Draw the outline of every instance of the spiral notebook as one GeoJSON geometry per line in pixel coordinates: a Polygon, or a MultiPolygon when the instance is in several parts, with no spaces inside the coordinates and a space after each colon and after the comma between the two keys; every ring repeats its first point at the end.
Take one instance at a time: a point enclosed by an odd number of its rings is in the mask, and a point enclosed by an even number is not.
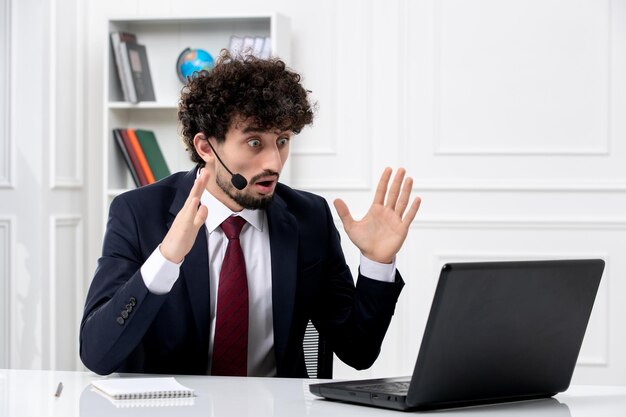
{"type": "Polygon", "coordinates": [[[194,396],[194,390],[187,387],[181,384],[173,377],[159,377],[155,378],[121,378],[97,380],[90,382],[94,388],[115,400],[134,400],[188,398],[194,396]]]}

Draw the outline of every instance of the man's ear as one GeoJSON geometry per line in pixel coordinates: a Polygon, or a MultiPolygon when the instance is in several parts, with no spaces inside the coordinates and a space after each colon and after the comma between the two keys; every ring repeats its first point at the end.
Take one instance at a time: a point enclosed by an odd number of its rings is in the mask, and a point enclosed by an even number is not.
{"type": "Polygon", "coordinates": [[[207,137],[202,133],[198,133],[194,136],[193,143],[196,151],[199,155],[205,162],[212,161],[214,157],[211,147],[209,145],[207,137]]]}

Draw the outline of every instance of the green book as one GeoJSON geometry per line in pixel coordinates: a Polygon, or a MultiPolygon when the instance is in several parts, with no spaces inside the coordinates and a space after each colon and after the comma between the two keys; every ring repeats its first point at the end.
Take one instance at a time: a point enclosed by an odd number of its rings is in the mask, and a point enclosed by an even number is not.
{"type": "Polygon", "coordinates": [[[154,176],[157,181],[170,175],[170,171],[159,146],[156,137],[152,131],[136,129],[135,132],[140,145],[144,153],[149,166],[154,176]]]}

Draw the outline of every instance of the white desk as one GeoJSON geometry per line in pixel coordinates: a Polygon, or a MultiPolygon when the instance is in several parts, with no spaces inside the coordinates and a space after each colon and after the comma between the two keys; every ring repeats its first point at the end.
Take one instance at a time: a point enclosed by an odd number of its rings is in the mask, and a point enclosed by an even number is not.
{"type": "MultiPolygon", "coordinates": [[[[183,384],[195,390],[197,396],[193,400],[193,405],[171,407],[117,408],[107,399],[89,389],[90,380],[102,378],[94,374],[83,372],[0,370],[0,417],[104,417],[131,416],[162,417],[166,416],[239,417],[249,416],[254,417],[335,417],[401,416],[405,413],[326,401],[316,398],[309,393],[308,380],[261,378],[241,378],[181,376],[176,378],[183,384]],[[59,399],[53,395],[60,380],[65,386],[59,399]]],[[[590,386],[576,386],[552,399],[435,412],[436,416],[492,416],[591,417],[626,416],[626,387],[590,386]]]]}

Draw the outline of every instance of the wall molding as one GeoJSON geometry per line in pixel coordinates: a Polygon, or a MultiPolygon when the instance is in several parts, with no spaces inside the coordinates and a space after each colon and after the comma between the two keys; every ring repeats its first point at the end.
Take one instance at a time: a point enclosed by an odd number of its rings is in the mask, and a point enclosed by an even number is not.
{"type": "Polygon", "coordinates": [[[438,156],[515,156],[523,157],[542,156],[610,156],[610,150],[609,141],[608,137],[602,147],[594,148],[583,148],[567,150],[563,149],[546,147],[540,148],[523,148],[518,149],[512,148],[501,149],[491,148],[478,149],[457,147],[447,147],[440,145],[440,136],[436,136],[436,140],[433,155],[438,156]]]}
{"type": "Polygon", "coordinates": [[[519,156],[523,157],[536,156],[608,156],[611,152],[611,141],[612,137],[611,120],[612,109],[611,66],[612,62],[613,26],[611,17],[612,1],[606,0],[608,5],[606,19],[608,37],[607,41],[606,68],[606,75],[605,95],[607,103],[606,114],[606,127],[603,133],[603,142],[597,146],[585,147],[577,149],[571,149],[555,147],[535,147],[521,149],[507,148],[497,148],[493,147],[480,149],[446,146],[442,144],[442,75],[442,54],[443,48],[441,31],[443,27],[442,21],[441,4],[435,0],[433,10],[433,19],[435,31],[433,37],[434,54],[433,58],[434,74],[433,97],[434,120],[433,141],[433,156],[519,156]]]}
{"type": "Polygon", "coordinates": [[[14,266],[13,261],[14,257],[15,239],[13,228],[14,218],[8,217],[0,218],[0,246],[3,250],[0,253],[0,368],[10,368],[11,322],[11,310],[12,306],[11,299],[11,279],[14,266]]]}
{"type": "Polygon", "coordinates": [[[13,94],[12,70],[13,64],[12,53],[13,49],[12,34],[12,15],[11,0],[0,0],[0,14],[1,18],[0,25],[0,50],[2,55],[0,57],[0,66],[2,66],[0,83],[4,84],[0,88],[4,93],[0,98],[0,189],[5,188],[14,188],[13,179],[15,175],[14,150],[15,149],[11,132],[11,114],[13,106],[11,104],[13,94]]]}
{"type": "Polygon", "coordinates": [[[316,148],[311,148],[300,150],[296,150],[290,151],[290,156],[336,156],[338,153],[335,147],[318,147],[316,148]]]}
{"type": "Polygon", "coordinates": [[[329,132],[332,139],[329,144],[324,146],[310,147],[303,149],[292,149],[289,156],[335,156],[338,154],[337,149],[338,136],[336,128],[336,115],[339,107],[336,93],[338,90],[336,87],[337,83],[336,76],[339,65],[339,54],[337,46],[338,42],[343,31],[339,30],[337,16],[339,12],[339,2],[331,2],[331,6],[326,14],[329,21],[327,26],[329,34],[329,39],[334,40],[327,46],[325,55],[328,59],[323,66],[327,69],[326,78],[329,84],[329,91],[334,94],[334,100],[331,100],[331,109],[327,112],[329,120],[329,132]]]}
{"type": "MultiPolygon", "coordinates": [[[[344,72],[341,59],[343,58],[337,45],[346,42],[342,34],[346,33],[345,28],[339,28],[340,23],[344,27],[344,20],[337,17],[351,14],[352,7],[349,3],[335,2],[328,15],[332,41],[327,55],[332,58],[326,67],[328,68],[327,79],[330,85],[329,91],[334,92],[331,108],[327,113],[329,117],[329,131],[332,136],[330,144],[306,149],[293,150],[290,155],[298,157],[333,157],[337,159],[348,159],[349,148],[341,152],[338,143],[340,139],[337,124],[337,114],[341,113],[341,97],[337,92],[342,89],[336,88],[338,80],[344,72]],[[342,12],[341,7],[347,9],[342,12]]],[[[352,178],[337,184],[334,178],[323,180],[311,178],[296,179],[292,174],[291,183],[297,188],[301,188],[308,191],[335,190],[370,189],[371,175],[368,170],[371,165],[372,139],[372,110],[371,89],[365,89],[365,97],[361,104],[363,109],[361,118],[364,122],[362,147],[366,149],[364,158],[357,166],[362,167],[364,176],[360,178],[352,178]]],[[[358,47],[364,50],[361,56],[367,56],[372,36],[371,31],[367,29],[372,27],[372,10],[373,4],[372,0],[367,0],[362,7],[365,20],[352,30],[358,30],[363,25],[362,41],[358,43],[358,47]]],[[[371,65],[364,65],[361,78],[364,86],[370,85],[372,77],[371,65]]]]}
{"type": "MultiPolygon", "coordinates": [[[[521,217],[516,218],[486,219],[458,217],[442,217],[438,218],[434,217],[428,218],[419,217],[410,224],[410,229],[486,229],[490,230],[499,229],[534,229],[557,230],[595,230],[622,231],[626,230],[626,218],[578,218],[566,219],[546,217],[529,219],[521,217]]],[[[334,213],[333,220],[338,229],[342,229],[342,223],[339,217],[334,213]]]]}
{"type": "Polygon", "coordinates": [[[606,230],[613,231],[617,230],[621,231],[626,230],[626,218],[600,219],[581,218],[577,219],[560,219],[547,217],[528,219],[524,218],[492,219],[476,219],[457,217],[451,217],[449,218],[435,218],[414,220],[410,228],[415,229],[523,229],[568,230],[606,230]]]}
{"type": "MultiPolygon", "coordinates": [[[[58,365],[58,357],[62,354],[64,349],[59,350],[59,343],[72,343],[71,347],[76,344],[71,341],[63,341],[57,340],[58,326],[68,327],[66,321],[57,319],[57,304],[69,302],[73,303],[74,317],[82,317],[83,300],[78,296],[84,294],[83,275],[84,241],[83,232],[83,218],[79,215],[67,214],[50,216],[49,253],[48,277],[49,281],[48,285],[49,291],[47,303],[48,311],[48,355],[46,359],[50,370],[56,370],[58,365]],[[64,258],[60,256],[58,248],[64,246],[57,243],[58,235],[61,229],[68,229],[73,230],[73,236],[76,252],[64,258]],[[59,263],[63,261],[66,265],[70,256],[73,256],[73,268],[75,280],[71,281],[75,286],[69,289],[61,285],[61,277],[57,273],[59,263]],[[58,290],[64,287],[69,294],[73,293],[73,300],[60,300],[58,290]]],[[[74,365],[74,369],[80,369],[81,363],[77,354],[74,365]]],[[[74,324],[78,332],[78,323],[74,324]]],[[[78,334],[74,340],[78,340],[78,334]]]]}
{"type": "Polygon", "coordinates": [[[84,100],[83,94],[84,72],[81,66],[84,60],[83,21],[83,6],[81,1],[73,0],[71,9],[75,10],[74,23],[74,33],[72,37],[75,41],[72,54],[79,67],[76,68],[72,91],[66,92],[72,96],[73,129],[60,139],[57,131],[60,119],[57,100],[59,91],[62,95],[66,93],[61,81],[68,78],[57,73],[59,60],[58,56],[61,51],[57,47],[59,35],[59,29],[64,30],[65,25],[59,25],[58,17],[64,15],[57,10],[63,5],[59,6],[59,0],[50,0],[49,33],[48,43],[49,55],[49,71],[48,75],[49,95],[48,131],[50,148],[49,147],[50,189],[74,189],[83,187],[83,154],[84,142],[83,138],[84,100]],[[58,173],[59,148],[58,144],[60,140],[71,141],[71,147],[73,151],[71,156],[73,172],[68,176],[58,173]]]}
{"type": "Polygon", "coordinates": [[[598,180],[592,181],[582,179],[578,180],[556,181],[537,181],[533,180],[523,181],[502,180],[450,181],[435,180],[431,181],[414,181],[413,190],[440,191],[488,191],[536,192],[626,192],[626,181],[598,180]]]}
{"type": "MultiPolygon", "coordinates": [[[[410,77],[404,74],[415,69],[411,67],[410,54],[400,53],[398,56],[398,74],[396,88],[399,93],[397,103],[399,116],[397,121],[400,132],[410,132],[411,125],[409,122],[410,118],[411,88],[410,77]]],[[[409,0],[399,0],[398,31],[399,39],[397,39],[400,51],[407,51],[408,45],[411,45],[410,31],[411,23],[411,9],[409,0]]],[[[405,134],[398,137],[398,149],[397,160],[400,166],[406,167],[409,166],[409,135],[405,134]]]]}
{"type": "Polygon", "coordinates": [[[599,258],[604,259],[608,258],[608,254],[604,252],[538,252],[534,251],[498,252],[486,252],[437,252],[432,254],[433,262],[434,265],[440,264],[442,265],[449,262],[465,262],[469,261],[473,262],[496,261],[522,261],[531,259],[536,260],[569,259],[592,259],[599,258]]]}
{"type": "Polygon", "coordinates": [[[318,192],[325,191],[366,191],[371,189],[370,183],[364,179],[337,181],[330,183],[308,179],[309,180],[292,180],[293,187],[299,189],[318,192]]]}

